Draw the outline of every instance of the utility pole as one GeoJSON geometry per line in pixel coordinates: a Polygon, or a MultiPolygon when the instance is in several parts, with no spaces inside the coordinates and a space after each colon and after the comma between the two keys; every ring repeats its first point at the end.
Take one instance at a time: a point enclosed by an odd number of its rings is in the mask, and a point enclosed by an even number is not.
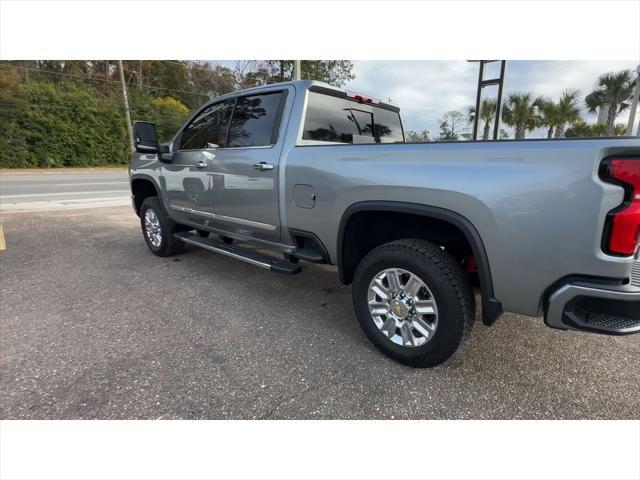
{"type": "MultiPolygon", "coordinates": [[[[627,136],[633,136],[633,128],[635,119],[635,115],[638,108],[638,103],[640,96],[640,65],[638,65],[635,70],[638,75],[636,79],[636,82],[633,99],[630,112],[629,117],[627,128],[625,132],[627,136]]],[[[639,125],[637,135],[640,136],[640,123],[639,125]]]]}
{"type": "Polygon", "coordinates": [[[132,127],[129,106],[127,92],[124,75],[122,60],[118,60],[118,65],[120,74],[120,78],[122,86],[123,95],[125,112],[127,127],[129,138],[130,144],[130,148],[133,153],[134,149],[134,144],[132,127]]]}
{"type": "Polygon", "coordinates": [[[301,61],[299,60],[294,60],[293,72],[292,79],[295,80],[301,80],[301,61]]]}

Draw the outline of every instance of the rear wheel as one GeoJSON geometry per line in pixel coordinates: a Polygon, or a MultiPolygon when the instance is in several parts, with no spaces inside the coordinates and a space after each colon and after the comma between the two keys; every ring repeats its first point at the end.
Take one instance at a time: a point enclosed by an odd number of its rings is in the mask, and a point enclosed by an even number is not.
{"type": "Polygon", "coordinates": [[[140,214],[141,226],[145,240],[149,248],[155,255],[164,257],[174,255],[184,250],[184,243],[174,237],[174,233],[182,228],[177,224],[167,215],[158,198],[154,196],[145,198],[141,207],[140,214]]]}
{"type": "Polygon", "coordinates": [[[399,362],[416,367],[430,367],[438,365],[450,358],[468,334],[475,316],[475,305],[472,287],[463,270],[454,258],[435,245],[423,240],[408,239],[395,241],[378,247],[367,254],[357,267],[352,288],[354,305],[358,319],[366,335],[379,350],[399,362]]]}

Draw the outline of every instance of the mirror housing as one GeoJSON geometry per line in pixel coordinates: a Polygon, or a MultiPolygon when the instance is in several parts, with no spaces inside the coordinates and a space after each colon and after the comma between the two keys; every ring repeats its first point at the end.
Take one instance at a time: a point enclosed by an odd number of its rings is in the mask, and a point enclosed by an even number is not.
{"type": "Polygon", "coordinates": [[[159,149],[155,124],[151,122],[135,121],[133,124],[134,142],[135,150],[140,153],[151,154],[158,153],[159,149]]]}
{"type": "Polygon", "coordinates": [[[171,151],[170,144],[166,143],[164,144],[160,144],[158,148],[159,154],[159,160],[164,163],[168,163],[172,162],[173,158],[173,154],[171,151]]]}

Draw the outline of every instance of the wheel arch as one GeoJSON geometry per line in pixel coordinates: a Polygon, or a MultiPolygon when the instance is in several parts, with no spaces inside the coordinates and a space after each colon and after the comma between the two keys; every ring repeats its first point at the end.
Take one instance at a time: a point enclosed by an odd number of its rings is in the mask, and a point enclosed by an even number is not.
{"type": "Polygon", "coordinates": [[[502,313],[502,304],[495,298],[489,260],[480,235],[472,223],[465,217],[453,211],[444,208],[407,202],[385,201],[366,201],[353,204],[347,208],[343,214],[339,224],[336,248],[337,252],[337,264],[341,281],[345,284],[350,284],[356,267],[345,263],[345,235],[350,222],[356,214],[368,212],[378,212],[408,214],[448,224],[456,228],[461,232],[472,251],[478,265],[479,284],[482,300],[483,324],[492,325],[502,313]]]}
{"type": "Polygon", "coordinates": [[[140,210],[144,199],[150,196],[157,196],[160,200],[160,189],[152,177],[145,175],[137,174],[139,175],[133,175],[131,179],[131,188],[133,205],[136,213],[138,216],[140,214],[140,210]]]}

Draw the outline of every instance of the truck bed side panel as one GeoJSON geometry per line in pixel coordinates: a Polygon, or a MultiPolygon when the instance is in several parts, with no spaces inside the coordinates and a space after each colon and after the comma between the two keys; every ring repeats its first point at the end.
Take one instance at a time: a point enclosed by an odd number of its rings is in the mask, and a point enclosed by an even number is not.
{"type": "MultiPolygon", "coordinates": [[[[315,232],[328,249],[332,261],[336,263],[338,227],[343,214],[350,205],[364,201],[390,201],[409,202],[449,209],[467,218],[479,232],[489,259],[495,296],[506,310],[532,315],[540,314],[540,301],[545,289],[562,277],[572,274],[622,279],[629,276],[632,259],[607,256],[600,250],[605,214],[622,202],[623,188],[602,182],[598,177],[597,170],[601,160],[609,155],[640,153],[640,142],[635,139],[595,139],[570,141],[510,142],[320,146],[299,146],[290,150],[286,158],[285,215],[288,227],[315,232]],[[299,208],[292,201],[294,185],[310,185],[317,191],[314,208],[299,208]]],[[[371,228],[384,228],[383,224],[371,228]]]]}

